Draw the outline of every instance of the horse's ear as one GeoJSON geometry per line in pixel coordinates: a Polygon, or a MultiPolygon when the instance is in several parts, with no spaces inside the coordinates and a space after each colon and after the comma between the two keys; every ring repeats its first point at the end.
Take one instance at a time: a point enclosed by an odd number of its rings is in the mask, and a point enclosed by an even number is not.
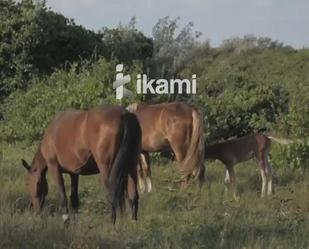
{"type": "Polygon", "coordinates": [[[31,167],[29,165],[24,159],[20,160],[22,161],[22,164],[25,169],[29,172],[30,172],[31,167]]]}

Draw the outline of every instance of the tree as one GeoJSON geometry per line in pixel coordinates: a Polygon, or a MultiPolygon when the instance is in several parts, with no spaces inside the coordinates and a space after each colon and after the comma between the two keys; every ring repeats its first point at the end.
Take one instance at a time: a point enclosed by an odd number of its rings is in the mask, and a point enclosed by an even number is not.
{"type": "Polygon", "coordinates": [[[194,25],[193,22],[190,22],[177,33],[179,17],[175,19],[171,19],[167,15],[167,17],[161,19],[157,22],[153,28],[152,33],[154,41],[154,50],[152,60],[150,64],[150,70],[151,74],[157,77],[162,78],[171,78],[177,76],[182,71],[189,60],[192,56],[194,49],[198,43],[197,38],[202,34],[198,32],[193,33],[193,29],[194,25]]]}
{"type": "Polygon", "coordinates": [[[275,41],[270,38],[266,37],[257,37],[253,35],[246,35],[242,38],[238,37],[234,37],[223,41],[221,45],[220,46],[221,49],[228,52],[234,52],[239,53],[243,51],[246,51],[256,49],[260,50],[269,49],[293,49],[289,46],[285,46],[283,43],[276,40],[275,41]]]}
{"type": "Polygon", "coordinates": [[[4,0],[0,2],[0,99],[8,95],[16,89],[20,88],[23,89],[27,87],[31,81],[30,80],[34,75],[49,74],[56,68],[62,67],[68,62],[72,62],[84,58],[89,58],[94,54],[101,54],[104,47],[100,34],[95,33],[75,24],[73,20],[68,19],[61,15],[50,10],[45,6],[45,2],[40,2],[36,3],[32,0],[24,0],[17,2],[10,0],[4,0]]]}
{"type": "Polygon", "coordinates": [[[104,27],[100,32],[103,41],[105,45],[108,49],[105,50],[103,54],[105,58],[111,59],[115,59],[124,64],[131,66],[134,61],[141,61],[143,65],[147,60],[152,57],[153,47],[153,43],[152,39],[145,36],[142,32],[137,30],[136,26],[136,20],[133,16],[128,25],[124,26],[120,24],[118,28],[111,29],[104,27]]]}

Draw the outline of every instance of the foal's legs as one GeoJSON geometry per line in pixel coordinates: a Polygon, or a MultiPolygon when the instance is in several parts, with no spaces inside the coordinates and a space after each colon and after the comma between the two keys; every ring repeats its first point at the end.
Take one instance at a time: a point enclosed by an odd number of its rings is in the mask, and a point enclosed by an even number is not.
{"type": "Polygon", "coordinates": [[[230,185],[229,187],[230,183],[230,176],[228,171],[226,168],[225,180],[224,178],[225,186],[225,192],[227,193],[229,189],[230,185]]]}
{"type": "Polygon", "coordinates": [[[68,207],[67,198],[65,190],[64,182],[62,174],[60,171],[60,167],[58,163],[54,161],[49,161],[48,163],[47,161],[48,168],[51,175],[59,189],[60,199],[60,206],[62,210],[63,214],[62,218],[63,218],[65,222],[68,218],[68,207]]]}
{"type": "Polygon", "coordinates": [[[236,191],[236,179],[233,165],[226,165],[226,174],[225,178],[226,192],[231,188],[233,193],[233,197],[237,200],[238,199],[236,191]]]}
{"type": "Polygon", "coordinates": [[[264,167],[263,163],[260,162],[259,165],[260,163],[261,169],[262,184],[261,193],[261,197],[264,197],[265,196],[266,188],[266,183],[267,179],[266,175],[266,171],[264,167]]]}
{"type": "Polygon", "coordinates": [[[266,167],[267,184],[267,195],[271,195],[272,193],[272,168],[269,162],[268,158],[268,154],[269,153],[265,154],[264,160],[266,167]]]}
{"type": "Polygon", "coordinates": [[[259,155],[258,162],[261,169],[262,185],[261,193],[261,197],[264,197],[266,193],[266,188],[267,190],[267,195],[271,195],[272,193],[272,169],[269,163],[267,158],[268,156],[268,151],[269,150],[265,149],[259,153],[259,155]]]}
{"type": "Polygon", "coordinates": [[[271,165],[268,164],[268,169],[267,167],[268,171],[267,169],[268,175],[268,190],[267,194],[270,195],[272,195],[272,169],[271,165]]]}
{"type": "Polygon", "coordinates": [[[70,197],[71,205],[72,208],[77,211],[77,210],[79,206],[78,190],[79,176],[75,174],[70,174],[71,182],[71,193],[70,197]]]}
{"type": "Polygon", "coordinates": [[[267,166],[268,168],[267,163],[264,158],[264,154],[259,160],[259,165],[261,169],[262,184],[261,193],[261,197],[264,197],[266,192],[268,177],[269,173],[267,168],[267,166]]]}
{"type": "Polygon", "coordinates": [[[204,164],[202,165],[201,166],[198,173],[199,185],[200,189],[202,186],[202,185],[205,181],[205,168],[204,164]]]}

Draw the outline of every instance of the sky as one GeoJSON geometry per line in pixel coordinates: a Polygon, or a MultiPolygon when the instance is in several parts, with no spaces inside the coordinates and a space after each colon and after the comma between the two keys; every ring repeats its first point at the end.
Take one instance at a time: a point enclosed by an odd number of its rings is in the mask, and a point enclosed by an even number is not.
{"type": "Polygon", "coordinates": [[[258,36],[268,37],[283,42],[296,48],[309,47],[309,0],[47,0],[47,5],[53,10],[75,20],[76,23],[96,31],[105,26],[110,27],[117,27],[120,23],[127,24],[133,15],[137,21],[137,28],[141,29],[146,35],[151,35],[152,28],[159,19],[169,15],[172,18],[180,17],[179,26],[183,26],[193,20],[195,30],[203,33],[202,39],[209,40],[212,46],[219,46],[222,41],[236,36],[241,37],[245,35],[252,34],[258,36]]]}

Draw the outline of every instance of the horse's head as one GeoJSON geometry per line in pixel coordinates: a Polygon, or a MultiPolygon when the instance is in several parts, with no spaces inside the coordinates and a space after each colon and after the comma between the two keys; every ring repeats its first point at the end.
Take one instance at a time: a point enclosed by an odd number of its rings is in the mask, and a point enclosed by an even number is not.
{"type": "Polygon", "coordinates": [[[32,206],[34,210],[39,211],[43,206],[45,199],[46,196],[48,192],[48,184],[46,178],[47,167],[41,167],[43,166],[39,164],[39,161],[34,159],[31,165],[31,167],[25,160],[21,160],[24,167],[27,171],[28,173],[28,177],[27,181],[29,190],[30,190],[32,206]]]}

